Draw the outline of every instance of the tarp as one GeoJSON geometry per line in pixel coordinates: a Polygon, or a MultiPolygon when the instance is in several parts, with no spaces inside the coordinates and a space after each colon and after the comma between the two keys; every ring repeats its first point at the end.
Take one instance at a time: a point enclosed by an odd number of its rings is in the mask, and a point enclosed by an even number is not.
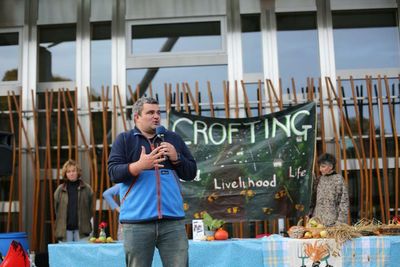
{"type": "Polygon", "coordinates": [[[214,118],[199,116],[172,111],[169,115],[169,129],[176,132],[183,138],[197,161],[198,169],[198,174],[194,182],[184,182],[182,187],[185,205],[186,215],[188,220],[201,218],[201,213],[206,211],[214,217],[228,221],[249,220],[262,220],[280,217],[295,217],[304,215],[308,210],[311,194],[313,161],[314,163],[316,124],[316,108],[315,103],[311,102],[290,107],[282,111],[259,117],[236,119],[214,118]]]}

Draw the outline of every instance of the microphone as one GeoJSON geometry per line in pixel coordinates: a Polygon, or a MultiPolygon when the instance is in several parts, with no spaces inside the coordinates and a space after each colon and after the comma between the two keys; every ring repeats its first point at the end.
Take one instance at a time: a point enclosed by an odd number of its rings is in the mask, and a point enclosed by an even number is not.
{"type": "MultiPolygon", "coordinates": [[[[161,142],[164,142],[164,135],[166,131],[165,127],[161,125],[157,127],[156,130],[156,135],[159,139],[160,137],[161,142]]],[[[168,156],[164,155],[165,160],[168,160],[168,156]]]]}
{"type": "Polygon", "coordinates": [[[164,126],[161,125],[156,128],[156,133],[157,137],[159,137],[162,141],[163,143],[164,141],[164,135],[166,131],[166,130],[164,126]]]}

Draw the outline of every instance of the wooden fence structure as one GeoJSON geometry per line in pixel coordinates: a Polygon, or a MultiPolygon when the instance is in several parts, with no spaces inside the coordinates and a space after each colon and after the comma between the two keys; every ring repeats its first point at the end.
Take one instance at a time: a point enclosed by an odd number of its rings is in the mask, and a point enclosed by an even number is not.
{"type": "MultiPolygon", "coordinates": [[[[198,81],[193,86],[187,83],[167,84],[158,92],[150,86],[144,94],[158,98],[162,93],[165,103],[160,103],[163,113],[173,109],[195,114],[215,117],[219,111],[227,118],[237,118],[244,115],[249,117],[258,116],[284,109],[288,106],[313,100],[317,103],[318,123],[317,152],[333,152],[341,163],[337,167],[349,184],[351,203],[351,217],[349,223],[362,218],[376,218],[385,223],[394,215],[398,215],[399,205],[399,149],[397,129],[400,123],[395,110],[400,106],[400,78],[375,77],[367,76],[362,80],[336,78],[335,82],[328,78],[307,79],[307,87],[298,89],[294,80],[291,80],[291,88],[283,89],[280,82],[278,86],[268,79],[256,83],[257,99],[251,100],[248,96],[248,85],[244,81],[222,82],[223,103],[213,103],[213,89],[208,81],[205,89],[201,90],[198,81]],[[327,123],[331,123],[332,131],[326,132],[327,123]],[[239,99],[238,95],[243,95],[243,99],[239,99]]],[[[137,87],[133,90],[129,85],[127,91],[127,101],[122,101],[120,90],[117,86],[102,88],[102,93],[94,107],[90,91],[87,87],[88,110],[78,110],[75,90],[61,88],[32,95],[32,118],[34,122],[34,133],[28,133],[24,121],[27,112],[21,109],[22,98],[11,91],[2,100],[0,114],[2,128],[14,134],[12,175],[3,179],[2,185],[7,185],[9,194],[0,194],[2,203],[8,202],[8,210],[0,214],[5,219],[1,220],[0,232],[19,231],[23,229],[21,212],[11,212],[12,202],[18,201],[20,209],[33,209],[33,222],[31,226],[31,249],[39,251],[46,251],[48,242],[54,242],[54,220],[53,193],[60,181],[60,168],[65,160],[86,157],[88,164],[87,168],[90,174],[90,183],[95,193],[94,200],[98,203],[93,215],[95,228],[102,221],[108,221],[111,235],[116,237],[118,215],[108,209],[103,209],[102,192],[111,186],[107,171],[108,154],[112,143],[111,136],[115,136],[117,119],[122,120],[123,130],[128,130],[133,126],[129,123],[132,105],[145,90],[137,87]],[[33,168],[28,179],[34,180],[33,199],[22,204],[22,160],[24,152],[33,168]],[[88,125],[81,122],[82,114],[88,118],[88,125]],[[90,127],[89,136],[85,135],[84,127],[90,127]],[[33,134],[33,139],[28,137],[33,134]]],[[[278,233],[278,220],[266,220],[227,224],[227,227],[233,237],[253,237],[262,233],[278,233]]],[[[286,227],[296,223],[286,218],[286,227]]],[[[187,232],[191,236],[191,226],[187,225],[187,232]]]]}

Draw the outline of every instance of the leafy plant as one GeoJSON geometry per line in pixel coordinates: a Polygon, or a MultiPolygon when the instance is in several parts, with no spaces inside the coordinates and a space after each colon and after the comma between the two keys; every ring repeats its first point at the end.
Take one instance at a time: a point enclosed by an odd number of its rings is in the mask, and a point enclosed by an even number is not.
{"type": "Polygon", "coordinates": [[[210,216],[207,212],[203,214],[203,222],[206,227],[207,225],[208,230],[213,231],[218,229],[222,227],[222,226],[225,222],[225,221],[217,219],[212,218],[211,214],[210,216]]]}

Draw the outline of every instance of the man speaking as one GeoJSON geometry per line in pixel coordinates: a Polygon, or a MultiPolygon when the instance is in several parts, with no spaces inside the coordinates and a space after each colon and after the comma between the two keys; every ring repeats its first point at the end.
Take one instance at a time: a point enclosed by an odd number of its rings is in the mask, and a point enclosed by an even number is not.
{"type": "Polygon", "coordinates": [[[108,170],[111,180],[116,183],[120,183],[120,195],[121,203],[119,220],[123,225],[124,247],[127,267],[150,267],[152,263],[155,247],[159,250],[163,266],[168,267],[188,266],[188,241],[185,229],[183,203],[179,178],[187,181],[192,180],[196,177],[197,167],[194,159],[181,137],[175,133],[167,130],[160,125],[161,114],[158,102],[154,98],[144,97],[135,102],[133,110],[135,129],[119,134],[112,146],[108,162],[108,170]]]}

